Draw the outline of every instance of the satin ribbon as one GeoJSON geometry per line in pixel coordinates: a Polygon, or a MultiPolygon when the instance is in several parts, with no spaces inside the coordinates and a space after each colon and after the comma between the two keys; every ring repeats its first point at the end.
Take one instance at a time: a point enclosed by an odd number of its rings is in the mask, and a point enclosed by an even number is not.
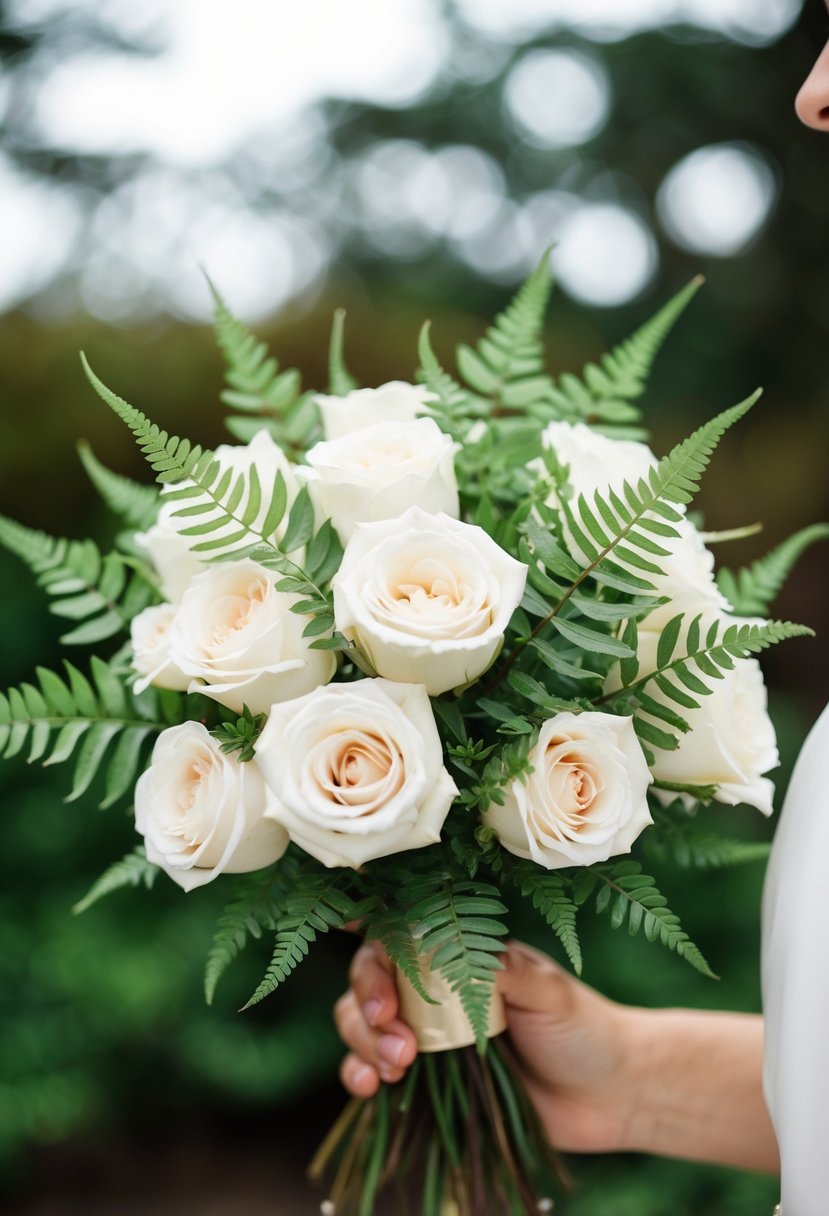
{"type": "MultiPolygon", "coordinates": [[[[420,969],[421,981],[425,989],[439,1004],[431,1005],[420,996],[402,972],[397,971],[397,984],[401,1019],[411,1026],[416,1035],[419,1052],[446,1051],[475,1044],[475,1037],[459,997],[451,988],[440,972],[430,970],[422,959],[420,969]]],[[[506,1029],[506,1017],[503,999],[497,991],[493,991],[490,1007],[487,1037],[494,1037],[506,1029]]]]}

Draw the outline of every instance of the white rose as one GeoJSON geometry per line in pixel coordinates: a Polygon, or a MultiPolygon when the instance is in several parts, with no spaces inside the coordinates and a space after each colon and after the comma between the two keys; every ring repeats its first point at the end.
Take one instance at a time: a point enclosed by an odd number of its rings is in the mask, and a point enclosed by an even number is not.
{"type": "Polygon", "coordinates": [[[306,473],[309,489],[319,514],[331,519],[342,541],[346,544],[357,523],[394,519],[414,504],[432,513],[443,512],[454,517],[459,515],[459,501],[454,465],[455,444],[430,418],[422,418],[411,422],[378,424],[331,441],[321,441],[306,453],[309,467],[306,473]]]}
{"type": "MultiPolygon", "coordinates": [[[[590,506],[597,491],[605,495],[610,488],[621,496],[622,484],[626,481],[634,487],[658,464],[657,458],[645,444],[608,438],[582,423],[553,422],[546,427],[542,435],[542,445],[555,452],[560,463],[568,468],[568,482],[573,492],[573,504],[582,494],[590,506]]],[[[684,506],[672,504],[684,517],[672,526],[680,533],[677,538],[651,537],[655,542],[670,552],[665,557],[645,556],[663,570],[660,575],[641,572],[635,566],[626,567],[652,584],[659,597],[696,599],[698,612],[726,610],[730,607],[715,583],[713,554],[706,547],[698,530],[684,515],[684,506]]],[[[668,605],[655,610],[653,627],[658,628],[675,614],[668,605]]],[[[589,560],[570,537],[572,551],[585,565],[589,560]]],[[[558,497],[554,493],[548,500],[550,506],[559,507],[558,497]]],[[[611,559],[625,567],[624,560],[615,556],[611,559]]]]}
{"type": "Polygon", "coordinates": [[[357,525],[347,546],[340,568],[333,581],[336,628],[357,642],[378,674],[392,680],[423,684],[431,697],[471,682],[487,670],[501,648],[506,627],[523,594],[528,568],[501,549],[481,528],[412,507],[398,519],[384,522],[357,525]]]}
{"type": "Polygon", "coordinates": [[[139,693],[151,685],[161,688],[186,691],[191,678],[180,671],[170,657],[170,631],[177,611],[174,605],[165,603],[146,608],[132,620],[130,628],[133,657],[132,665],[139,676],[134,685],[134,692],[139,693]]]}
{"type": "MultiPolygon", "coordinates": [[[[205,569],[212,558],[255,544],[260,539],[254,530],[241,537],[239,525],[229,520],[210,534],[186,536],[185,531],[220,517],[224,513],[205,493],[188,498],[163,501],[156,523],[147,532],[136,535],[137,545],[146,552],[159,574],[164,597],[175,603],[179,601],[194,577],[205,569]],[[192,551],[192,547],[202,542],[222,537],[229,538],[231,543],[199,554],[192,551]],[[202,513],[181,515],[180,511],[189,511],[201,505],[209,508],[202,513]]],[[[296,470],[266,430],[259,430],[247,445],[218,445],[213,454],[224,470],[231,470],[234,476],[223,497],[226,504],[240,474],[249,475],[255,466],[261,490],[262,502],[253,523],[253,529],[264,524],[277,474],[281,472],[285,480],[287,495],[287,508],[282,521],[274,534],[275,539],[281,538],[287,526],[288,511],[299,490],[296,470]]],[[[247,491],[234,509],[237,516],[249,499],[247,491]]],[[[183,482],[167,488],[168,493],[182,487],[183,482]]]]}
{"type": "Polygon", "coordinates": [[[561,713],[544,723],[530,757],[534,770],[524,782],[517,778],[508,788],[504,805],[491,804],[484,816],[485,824],[494,829],[502,845],[510,852],[549,869],[590,865],[628,851],[643,829],[652,822],[646,794],[652,778],[630,718],[594,712],[577,714],[561,713]]]}
{"type": "MultiPolygon", "coordinates": [[[[691,729],[681,736],[678,748],[673,751],[654,749],[653,775],[657,781],[694,785],[713,784],[719,788],[715,800],[731,805],[748,804],[768,815],[773,811],[774,783],[763,775],[779,764],[775,732],[767,711],[767,693],[759,663],[754,659],[736,660],[732,670],[725,672],[722,679],[705,680],[712,689],[711,694],[698,696],[699,709],[685,709],[673,702],[652,681],[646,687],[647,695],[679,712],[691,729]]],[[[640,663],[640,677],[655,670],[660,633],[644,629],[639,632],[638,656],[640,663]]],[[[682,655],[684,641],[691,618],[687,615],[675,654],[682,655]]],[[[702,636],[713,621],[710,616],[701,622],[702,636]]],[[[655,721],[656,725],[665,730],[664,723],[655,721]]]]}
{"type": "Polygon", "coordinates": [[[427,694],[424,687],[375,679],[327,686],[296,700],[274,706],[256,747],[257,758],[273,798],[266,813],[283,826],[293,841],[325,865],[358,867],[369,860],[435,843],[458,789],[443,765],[442,747],[427,694]]]}
{"type": "Polygon", "coordinates": [[[303,639],[302,632],[309,619],[290,610],[297,597],[274,589],[275,574],[250,559],[214,564],[192,581],[180,604],[170,634],[170,659],[191,680],[190,691],[198,691],[239,713],[245,704],[254,712],[266,712],[274,702],[295,698],[330,680],[337,664],[332,652],[310,648],[310,639],[303,639]]]}
{"type": "Polygon", "coordinates": [[[423,412],[427,402],[437,399],[426,387],[399,381],[391,381],[376,388],[358,389],[341,396],[316,395],[314,399],[320,410],[325,440],[335,440],[353,432],[380,423],[405,423],[413,421],[423,412]]]}
{"type": "Polygon", "coordinates": [[[200,723],[190,721],[163,731],[156,742],[150,767],[139,778],[135,793],[136,828],[144,837],[148,860],[164,869],[185,891],[204,885],[221,873],[242,873],[270,866],[281,857],[288,845],[288,834],[274,821],[264,817],[268,796],[263,777],[254,761],[242,763],[222,753],[219,744],[200,723]]]}

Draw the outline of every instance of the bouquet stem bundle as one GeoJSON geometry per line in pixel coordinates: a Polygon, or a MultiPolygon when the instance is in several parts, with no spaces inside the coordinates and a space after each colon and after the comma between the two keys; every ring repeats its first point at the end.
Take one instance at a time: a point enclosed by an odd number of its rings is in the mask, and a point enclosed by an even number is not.
{"type": "Polygon", "coordinates": [[[567,1186],[567,1176],[541,1125],[525,1091],[511,1053],[502,1036],[489,1041],[485,1053],[472,1046],[419,1056],[403,1081],[382,1087],[371,1100],[352,1099],[330,1131],[309,1167],[310,1178],[318,1180],[332,1167],[333,1180],[322,1210],[325,1216],[373,1216],[378,1195],[386,1185],[395,1184],[401,1193],[399,1211],[411,1211],[423,1216],[532,1216],[552,1209],[552,1200],[540,1196],[539,1187],[567,1186]]]}

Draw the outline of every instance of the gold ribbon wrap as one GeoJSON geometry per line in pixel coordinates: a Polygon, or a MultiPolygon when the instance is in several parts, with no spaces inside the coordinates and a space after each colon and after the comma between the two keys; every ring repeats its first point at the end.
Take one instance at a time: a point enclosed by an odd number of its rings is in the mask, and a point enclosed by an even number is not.
{"type": "MultiPolygon", "coordinates": [[[[401,1019],[411,1027],[416,1035],[419,1051],[428,1053],[452,1050],[474,1044],[475,1037],[459,997],[451,988],[440,972],[429,969],[427,960],[421,960],[420,976],[424,989],[440,1004],[433,1005],[426,1002],[414,988],[402,972],[397,971],[397,984],[401,1019]]],[[[490,1006],[487,1036],[491,1038],[505,1031],[507,1023],[503,999],[497,991],[493,991],[490,1006]]]]}

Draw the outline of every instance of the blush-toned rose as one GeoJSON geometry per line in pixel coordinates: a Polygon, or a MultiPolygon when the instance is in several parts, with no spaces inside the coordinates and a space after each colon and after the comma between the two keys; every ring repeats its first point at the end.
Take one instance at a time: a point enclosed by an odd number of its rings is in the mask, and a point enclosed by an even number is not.
{"type": "Polygon", "coordinates": [[[133,657],[132,664],[139,677],[134,683],[134,692],[139,693],[151,685],[166,689],[185,691],[190,683],[190,677],[184,674],[170,658],[170,633],[177,609],[173,604],[164,603],[146,608],[132,620],[130,629],[133,657]]]}
{"type": "Polygon", "coordinates": [[[502,647],[505,629],[524,592],[527,569],[497,545],[481,528],[413,507],[396,520],[357,525],[345,551],[341,566],[333,581],[336,628],[357,643],[377,673],[392,680],[423,684],[431,696],[468,684],[487,670],[502,647]]]}
{"type": "Polygon", "coordinates": [[[504,805],[491,804],[483,817],[486,825],[494,829],[502,845],[513,854],[531,860],[548,869],[590,865],[630,851],[633,842],[652,821],[647,796],[651,775],[630,718],[595,712],[561,713],[545,722],[529,758],[534,770],[524,781],[517,779],[508,786],[504,805]]]}
{"type": "Polygon", "coordinates": [[[272,795],[267,814],[285,828],[292,840],[328,867],[357,867],[370,860],[437,842],[457,789],[443,764],[442,747],[427,693],[422,686],[369,679],[346,684],[333,684],[290,702],[274,706],[256,746],[256,756],[272,795]]]}
{"type": "Polygon", "coordinates": [[[301,634],[309,619],[290,610],[298,597],[277,591],[273,583],[278,576],[251,559],[215,564],[194,579],[179,606],[170,633],[170,657],[175,666],[190,679],[190,691],[197,691],[240,713],[245,704],[254,712],[267,712],[273,703],[295,698],[332,679],[337,664],[332,652],[312,648],[301,634]]]}
{"type": "Polygon", "coordinates": [[[307,483],[318,514],[331,520],[343,543],[347,543],[357,523],[395,519],[412,506],[418,506],[431,513],[443,512],[456,518],[460,512],[454,464],[455,445],[431,418],[421,418],[408,423],[380,423],[331,441],[319,442],[307,452],[307,483]]]}
{"type": "Polygon", "coordinates": [[[190,721],[163,731],[156,742],[150,766],[139,778],[135,794],[136,829],[144,838],[148,861],[162,868],[185,891],[204,885],[222,873],[242,873],[270,866],[281,857],[288,845],[288,834],[275,822],[264,815],[269,794],[255,761],[242,763],[222,752],[218,743],[200,723],[190,721]]]}
{"type": "Polygon", "coordinates": [[[342,396],[316,395],[314,399],[320,410],[325,440],[336,440],[355,431],[380,423],[406,423],[414,421],[424,410],[427,403],[437,398],[426,387],[399,381],[391,381],[376,388],[356,389],[342,396]]]}

